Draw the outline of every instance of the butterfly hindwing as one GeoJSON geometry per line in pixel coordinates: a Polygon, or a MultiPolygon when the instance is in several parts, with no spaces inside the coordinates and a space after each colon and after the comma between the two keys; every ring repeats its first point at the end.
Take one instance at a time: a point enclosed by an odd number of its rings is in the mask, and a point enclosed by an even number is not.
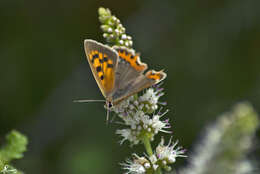
{"type": "Polygon", "coordinates": [[[146,72],[145,77],[146,75],[146,78],[151,80],[155,83],[154,84],[158,83],[162,80],[166,78],[167,74],[162,71],[148,70],[150,71],[146,72]]]}
{"type": "Polygon", "coordinates": [[[124,99],[136,93],[157,83],[162,80],[167,76],[163,71],[157,72],[153,70],[148,71],[144,76],[143,71],[147,70],[147,65],[141,62],[138,54],[137,56],[133,51],[128,50],[127,48],[121,47],[113,47],[118,53],[119,57],[117,70],[116,73],[115,91],[112,95],[113,103],[116,104],[123,100],[124,99]]]}
{"type": "Polygon", "coordinates": [[[157,72],[153,70],[149,71],[144,75],[142,74],[139,74],[139,76],[132,80],[128,82],[127,83],[126,81],[127,85],[123,85],[124,87],[125,88],[116,89],[114,93],[113,94],[113,98],[114,104],[117,104],[124,99],[134,94],[139,92],[144,89],[150,87],[155,84],[159,82],[165,78],[166,76],[166,74],[165,73],[161,71],[157,72]],[[152,77],[152,78],[149,77],[153,76],[152,77]],[[156,79],[154,77],[155,75],[156,79]]]}
{"type": "Polygon", "coordinates": [[[114,47],[112,48],[116,50],[118,54],[120,59],[125,61],[129,63],[134,70],[138,72],[142,72],[146,70],[147,69],[147,65],[146,64],[141,62],[140,59],[139,54],[135,54],[134,51],[129,49],[125,47],[114,46],[114,47]]]}
{"type": "Polygon", "coordinates": [[[112,93],[115,83],[115,71],[117,67],[118,59],[118,55],[114,50],[109,47],[97,42],[93,40],[87,39],[84,43],[86,55],[91,68],[93,74],[101,91],[105,98],[112,93]]]}
{"type": "Polygon", "coordinates": [[[114,46],[113,49],[115,49],[117,52],[119,56],[118,65],[116,73],[116,81],[115,83],[117,88],[120,89],[121,89],[127,86],[129,82],[130,82],[136,78],[144,71],[147,69],[147,65],[146,64],[141,62],[139,56],[134,53],[135,52],[127,48],[123,47],[114,46]]]}

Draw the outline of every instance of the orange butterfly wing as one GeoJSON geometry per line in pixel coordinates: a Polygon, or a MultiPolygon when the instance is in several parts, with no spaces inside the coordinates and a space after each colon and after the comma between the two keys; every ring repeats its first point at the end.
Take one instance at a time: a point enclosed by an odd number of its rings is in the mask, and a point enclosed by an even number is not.
{"type": "Polygon", "coordinates": [[[116,52],[114,50],[109,47],[99,43],[93,40],[85,40],[85,50],[87,57],[89,63],[93,74],[101,91],[105,98],[111,94],[114,88],[115,80],[115,72],[117,65],[118,60],[118,56],[116,52]]]}

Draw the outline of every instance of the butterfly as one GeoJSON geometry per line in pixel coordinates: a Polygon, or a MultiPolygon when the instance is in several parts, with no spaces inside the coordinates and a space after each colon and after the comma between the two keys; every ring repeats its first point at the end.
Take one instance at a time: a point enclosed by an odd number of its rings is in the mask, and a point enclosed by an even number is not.
{"type": "MultiPolygon", "coordinates": [[[[105,99],[106,100],[77,100],[77,102],[84,102],[99,101],[106,102],[106,107],[108,110],[130,96],[146,88],[150,87],[155,84],[166,78],[166,74],[162,71],[158,71],[150,70],[144,74],[144,72],[147,68],[146,64],[141,62],[139,54],[136,54],[134,51],[122,46],[113,46],[112,48],[96,41],[87,38],[84,42],[85,53],[92,72],[97,83],[105,99]]],[[[108,112],[107,114],[107,121],[108,119],[108,112]]]]}

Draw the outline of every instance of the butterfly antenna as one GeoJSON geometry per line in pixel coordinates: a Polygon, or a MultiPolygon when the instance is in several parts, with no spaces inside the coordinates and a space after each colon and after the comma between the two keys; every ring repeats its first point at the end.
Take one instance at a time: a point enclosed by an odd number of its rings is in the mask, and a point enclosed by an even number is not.
{"type": "Polygon", "coordinates": [[[82,103],[95,102],[106,102],[106,100],[75,100],[72,102],[82,103]]]}

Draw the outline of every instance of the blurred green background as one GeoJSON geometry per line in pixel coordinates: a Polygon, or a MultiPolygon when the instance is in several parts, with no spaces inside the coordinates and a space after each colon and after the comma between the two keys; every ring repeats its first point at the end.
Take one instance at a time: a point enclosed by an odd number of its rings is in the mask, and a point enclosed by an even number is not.
{"type": "MultiPolygon", "coordinates": [[[[1,60],[0,69],[0,141],[8,131],[15,128],[28,136],[30,143],[23,159],[16,162],[16,166],[27,173],[48,174],[61,173],[65,174],[108,173],[123,173],[118,164],[136,150],[141,155],[144,150],[142,146],[132,149],[126,143],[121,146],[117,143],[120,139],[115,133],[117,126],[111,123],[108,127],[105,123],[105,111],[101,103],[78,104],[71,101],[78,98],[94,99],[103,99],[84,56],[83,40],[89,38],[104,42],[97,13],[98,7],[102,6],[110,9],[122,22],[126,28],[127,33],[133,37],[134,47],[141,55],[142,61],[147,63],[152,68],[157,70],[164,69],[168,75],[164,83],[166,95],[162,97],[162,101],[167,101],[170,111],[167,116],[171,118],[174,139],[178,139],[183,146],[190,152],[199,139],[203,135],[204,127],[215,120],[217,116],[226,111],[235,103],[246,100],[250,101],[259,113],[260,109],[260,0],[200,0],[194,1],[172,0],[158,1],[154,0],[110,1],[80,0],[68,1],[46,0],[44,1],[0,0],[0,56],[1,60]]],[[[259,142],[255,141],[255,146],[253,159],[260,155],[259,142]]],[[[175,168],[186,165],[188,159],[178,159],[175,168]]]]}

